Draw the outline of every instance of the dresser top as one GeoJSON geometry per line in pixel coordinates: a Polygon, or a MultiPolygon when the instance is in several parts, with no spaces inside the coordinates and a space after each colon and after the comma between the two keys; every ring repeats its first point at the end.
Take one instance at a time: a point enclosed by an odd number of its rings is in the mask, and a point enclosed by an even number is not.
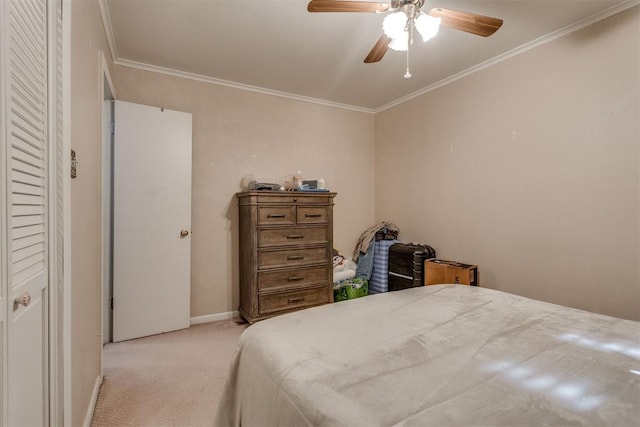
{"type": "Polygon", "coordinates": [[[258,190],[236,193],[240,205],[271,204],[318,204],[331,205],[333,202],[333,198],[338,194],[333,192],[294,191],[279,191],[258,190]]]}
{"type": "Polygon", "coordinates": [[[235,193],[237,197],[244,197],[256,195],[267,195],[290,196],[292,197],[297,196],[310,196],[330,197],[334,197],[338,194],[334,192],[322,191],[295,191],[273,190],[253,190],[249,191],[235,193]]]}

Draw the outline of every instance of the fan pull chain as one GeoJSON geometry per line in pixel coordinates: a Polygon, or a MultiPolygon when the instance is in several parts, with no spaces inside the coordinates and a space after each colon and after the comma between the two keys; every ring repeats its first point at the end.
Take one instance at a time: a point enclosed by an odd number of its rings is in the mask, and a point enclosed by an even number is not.
{"type": "Polygon", "coordinates": [[[412,76],[409,70],[409,49],[407,50],[406,59],[406,72],[404,76],[405,79],[410,79],[412,76]]]}
{"type": "Polygon", "coordinates": [[[409,70],[409,54],[411,47],[413,43],[413,38],[414,34],[413,31],[414,27],[413,22],[413,13],[411,19],[410,17],[408,32],[409,30],[408,39],[406,57],[406,72],[404,76],[405,79],[410,79],[412,76],[409,70]]]}

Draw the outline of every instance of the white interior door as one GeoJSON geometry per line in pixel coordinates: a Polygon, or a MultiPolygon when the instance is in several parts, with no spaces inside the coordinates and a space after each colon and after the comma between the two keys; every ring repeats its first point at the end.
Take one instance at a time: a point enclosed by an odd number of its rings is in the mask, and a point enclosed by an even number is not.
{"type": "Polygon", "coordinates": [[[113,341],[119,341],[185,328],[190,324],[190,232],[191,210],[191,161],[192,125],[191,114],[119,101],[115,101],[114,168],[114,261],[113,282],[114,286],[113,341]]]}
{"type": "Polygon", "coordinates": [[[2,324],[3,345],[2,352],[2,414],[0,424],[15,426],[38,426],[48,424],[48,235],[48,175],[49,171],[48,136],[48,85],[47,0],[12,0],[0,2],[0,41],[2,53],[0,64],[0,116],[2,175],[1,203],[2,221],[2,287],[0,291],[3,297],[2,324]]]}

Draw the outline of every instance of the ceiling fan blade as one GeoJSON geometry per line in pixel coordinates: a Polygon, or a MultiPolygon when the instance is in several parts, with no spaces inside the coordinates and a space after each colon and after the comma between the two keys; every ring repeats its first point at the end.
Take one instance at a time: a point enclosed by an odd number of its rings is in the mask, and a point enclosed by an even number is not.
{"type": "Polygon", "coordinates": [[[471,13],[458,11],[450,9],[439,8],[435,8],[430,10],[428,14],[432,16],[441,18],[441,24],[458,30],[474,34],[485,37],[489,36],[496,32],[503,24],[503,20],[471,13]]]}
{"type": "Polygon", "coordinates": [[[389,4],[374,2],[346,1],[340,0],[311,0],[308,4],[308,12],[383,12],[389,9],[389,4]]]}
{"type": "Polygon", "coordinates": [[[376,43],[367,56],[364,60],[364,63],[374,63],[380,61],[383,57],[388,49],[389,43],[393,40],[384,34],[383,34],[376,43]]]}

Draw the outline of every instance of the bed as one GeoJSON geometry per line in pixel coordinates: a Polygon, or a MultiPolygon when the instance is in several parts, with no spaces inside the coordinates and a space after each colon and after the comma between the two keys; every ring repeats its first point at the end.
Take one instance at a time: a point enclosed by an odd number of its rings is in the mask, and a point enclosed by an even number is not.
{"type": "Polygon", "coordinates": [[[250,326],[241,337],[215,418],[216,426],[470,426],[525,426],[560,425],[627,426],[636,425],[640,419],[640,323],[596,314],[533,300],[490,289],[457,285],[438,285],[410,289],[331,304],[273,318],[250,326]]]}

